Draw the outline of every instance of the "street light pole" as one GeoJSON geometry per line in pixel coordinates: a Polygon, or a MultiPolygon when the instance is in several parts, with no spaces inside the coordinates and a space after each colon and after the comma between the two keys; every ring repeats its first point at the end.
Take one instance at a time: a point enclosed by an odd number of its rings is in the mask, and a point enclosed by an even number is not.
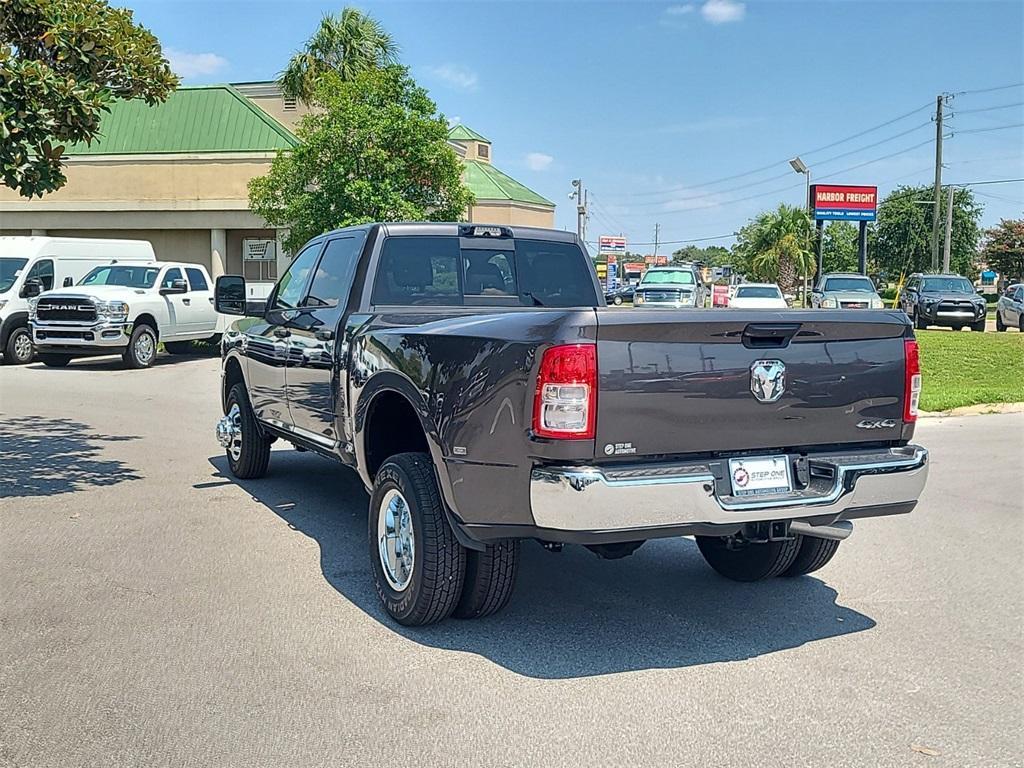
{"type": "MultiPolygon", "coordinates": [[[[791,166],[795,172],[805,175],[805,203],[809,217],[813,218],[813,205],[811,200],[810,189],[811,172],[809,168],[798,155],[789,161],[791,166]]],[[[807,306],[808,280],[807,270],[805,268],[803,278],[803,288],[802,303],[805,308],[807,306]]],[[[820,251],[816,246],[816,261],[820,251]]],[[[818,238],[820,241],[820,229],[818,238]]]]}
{"type": "Polygon", "coordinates": [[[945,235],[943,247],[943,273],[947,275],[950,271],[951,240],[952,228],[954,187],[951,184],[948,188],[946,217],[945,228],[945,235]]]}

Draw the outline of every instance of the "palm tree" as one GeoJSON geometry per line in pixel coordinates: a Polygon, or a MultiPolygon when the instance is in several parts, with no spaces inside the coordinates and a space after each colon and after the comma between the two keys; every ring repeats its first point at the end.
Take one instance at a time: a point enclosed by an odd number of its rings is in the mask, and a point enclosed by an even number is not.
{"type": "Polygon", "coordinates": [[[747,258],[757,276],[776,281],[785,293],[795,290],[801,275],[809,274],[814,268],[814,255],[815,232],[813,223],[806,211],[802,208],[781,204],[776,211],[765,211],[740,230],[738,247],[747,258]]]}
{"type": "Polygon", "coordinates": [[[362,72],[396,63],[399,48],[379,22],[371,16],[351,7],[346,7],[339,16],[325,15],[316,31],[301,51],[293,56],[278,79],[284,95],[304,101],[309,101],[319,78],[326,72],[335,72],[344,80],[349,80],[362,72]]]}

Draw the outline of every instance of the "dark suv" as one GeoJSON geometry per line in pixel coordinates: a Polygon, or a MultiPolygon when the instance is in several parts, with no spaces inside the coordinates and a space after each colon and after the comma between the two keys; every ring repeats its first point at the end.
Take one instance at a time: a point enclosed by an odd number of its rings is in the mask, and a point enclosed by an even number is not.
{"type": "Polygon", "coordinates": [[[932,326],[941,326],[959,330],[966,326],[975,331],[985,331],[986,307],[984,298],[978,295],[970,281],[963,276],[946,274],[934,275],[913,274],[909,279],[900,298],[900,306],[914,322],[917,328],[922,329],[932,326]]]}

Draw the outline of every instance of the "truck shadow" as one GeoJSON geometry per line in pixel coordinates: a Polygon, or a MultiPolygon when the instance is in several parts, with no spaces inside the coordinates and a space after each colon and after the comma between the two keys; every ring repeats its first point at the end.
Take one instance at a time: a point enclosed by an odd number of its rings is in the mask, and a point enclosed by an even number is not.
{"type": "Polygon", "coordinates": [[[429,646],[478,654],[516,673],[539,679],[575,678],[646,669],[673,668],[747,659],[817,641],[873,628],[873,619],[836,603],[837,591],[817,578],[778,579],[758,584],[735,584],[716,575],[704,562],[691,539],[650,541],[630,558],[603,562],[581,547],[567,547],[560,555],[549,553],[534,542],[524,542],[517,587],[508,608],[493,617],[474,621],[449,620],[426,628],[403,628],[391,620],[379,605],[370,576],[366,535],[367,496],[356,474],[313,455],[291,451],[274,451],[269,476],[256,482],[232,479],[223,456],[210,459],[219,477],[230,479],[292,527],[319,542],[321,571],[330,585],[367,614],[409,640],[429,646]]]}
{"type": "Polygon", "coordinates": [[[33,416],[10,417],[0,414],[0,499],[53,495],[74,492],[88,487],[109,486],[142,477],[122,461],[101,458],[104,443],[137,440],[134,436],[104,435],[93,432],[88,425],[70,419],[33,416]]]}

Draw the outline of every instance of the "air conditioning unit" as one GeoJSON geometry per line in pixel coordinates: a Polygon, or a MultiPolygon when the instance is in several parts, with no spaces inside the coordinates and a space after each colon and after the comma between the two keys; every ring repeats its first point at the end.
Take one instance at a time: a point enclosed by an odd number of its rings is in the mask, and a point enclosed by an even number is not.
{"type": "Polygon", "coordinates": [[[276,261],[276,241],[271,239],[246,238],[242,240],[242,255],[243,261],[276,261]]]}

